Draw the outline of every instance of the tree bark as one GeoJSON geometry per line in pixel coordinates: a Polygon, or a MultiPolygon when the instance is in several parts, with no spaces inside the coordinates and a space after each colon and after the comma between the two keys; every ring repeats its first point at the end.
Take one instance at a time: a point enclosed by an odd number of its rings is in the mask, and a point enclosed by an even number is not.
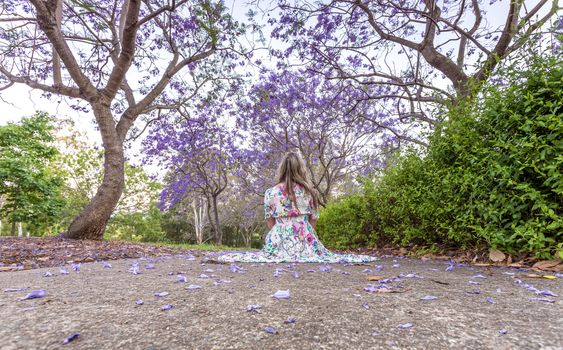
{"type": "Polygon", "coordinates": [[[215,243],[218,245],[222,245],[222,231],[220,225],[219,217],[218,213],[217,196],[213,196],[212,198],[212,202],[214,218],[215,243]]]}
{"type": "Polygon", "coordinates": [[[124,160],[123,140],[120,139],[116,131],[115,125],[109,105],[94,105],[93,111],[99,126],[104,148],[104,173],[103,180],[95,195],[92,199],[79,215],[71,224],[68,230],[64,236],[68,238],[77,239],[83,239],[102,240],[107,223],[121,196],[124,188],[124,160]]]}

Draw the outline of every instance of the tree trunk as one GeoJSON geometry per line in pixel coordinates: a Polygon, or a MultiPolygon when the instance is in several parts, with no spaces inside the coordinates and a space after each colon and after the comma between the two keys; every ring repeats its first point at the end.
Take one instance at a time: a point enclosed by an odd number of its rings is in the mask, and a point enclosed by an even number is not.
{"type": "Polygon", "coordinates": [[[18,222],[18,237],[21,238],[23,237],[22,223],[20,222],[18,222]]]}
{"type": "Polygon", "coordinates": [[[13,220],[11,224],[12,224],[11,227],[11,236],[15,236],[16,232],[16,224],[15,220],[11,219],[13,220]]]}
{"type": "Polygon", "coordinates": [[[218,213],[217,196],[213,196],[212,199],[214,219],[215,242],[218,246],[222,244],[222,231],[220,225],[219,217],[218,213]]]}
{"type": "Polygon", "coordinates": [[[0,220],[0,236],[2,236],[2,220],[0,220]]]}
{"type": "Polygon", "coordinates": [[[102,240],[107,223],[121,196],[124,188],[124,159],[123,140],[120,139],[116,131],[115,125],[109,105],[93,105],[93,111],[100,129],[103,142],[104,152],[104,173],[103,180],[95,195],[79,215],[71,224],[67,232],[64,236],[73,239],[83,239],[102,240]]]}

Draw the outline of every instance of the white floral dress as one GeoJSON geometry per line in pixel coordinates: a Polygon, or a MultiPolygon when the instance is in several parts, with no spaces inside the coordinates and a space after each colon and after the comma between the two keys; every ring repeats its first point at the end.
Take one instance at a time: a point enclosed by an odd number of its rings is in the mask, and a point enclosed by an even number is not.
{"type": "Polygon", "coordinates": [[[314,208],[312,198],[301,185],[295,185],[294,190],[296,201],[296,207],[294,207],[285,188],[285,184],[279,184],[266,191],[264,201],[265,219],[274,218],[275,224],[266,236],[265,244],[262,250],[255,252],[229,253],[218,256],[218,260],[224,262],[253,262],[257,263],[280,262],[299,262],[332,263],[340,262],[359,263],[374,261],[378,259],[371,256],[333,253],[326,249],[317,237],[310,221],[318,219],[318,214],[314,208]]]}

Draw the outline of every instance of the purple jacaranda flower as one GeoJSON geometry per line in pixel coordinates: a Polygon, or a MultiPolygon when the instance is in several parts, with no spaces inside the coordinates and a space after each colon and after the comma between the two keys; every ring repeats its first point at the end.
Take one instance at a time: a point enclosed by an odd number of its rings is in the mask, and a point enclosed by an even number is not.
{"type": "Polygon", "coordinates": [[[176,282],[179,283],[185,283],[187,282],[187,278],[186,277],[182,275],[178,275],[176,279],[176,282]]]}
{"type": "Polygon", "coordinates": [[[211,273],[215,271],[212,269],[207,269],[203,271],[209,273],[211,273]]]}
{"type": "Polygon", "coordinates": [[[406,278],[424,278],[414,273],[411,273],[404,276],[406,278]]]}
{"type": "Polygon", "coordinates": [[[488,303],[495,304],[495,303],[493,299],[489,297],[487,297],[486,300],[488,303]]]}
{"type": "Polygon", "coordinates": [[[69,336],[64,339],[63,344],[65,344],[69,343],[74,340],[80,336],[80,333],[74,333],[69,336]]]}
{"type": "Polygon", "coordinates": [[[378,281],[380,283],[381,283],[385,284],[393,282],[393,279],[383,279],[378,281]]]}
{"type": "Polygon", "coordinates": [[[276,277],[276,278],[280,276],[280,270],[278,269],[277,268],[274,272],[274,277],[276,277]]]}
{"type": "Polygon", "coordinates": [[[370,269],[365,268],[367,269],[362,270],[363,273],[371,273],[374,271],[370,269]]]}
{"type": "Polygon", "coordinates": [[[445,271],[452,271],[454,268],[454,264],[450,264],[446,267],[445,271]]]}
{"type": "Polygon", "coordinates": [[[262,330],[268,333],[273,334],[277,333],[277,332],[274,328],[270,327],[266,327],[262,330]]]}
{"type": "Polygon", "coordinates": [[[202,287],[198,285],[189,285],[189,286],[185,288],[191,290],[196,289],[201,289],[202,287]]]}
{"type": "Polygon", "coordinates": [[[140,299],[136,301],[136,304],[139,305],[143,305],[144,304],[143,300],[140,299]]]}
{"type": "Polygon", "coordinates": [[[314,273],[317,271],[313,269],[309,269],[309,270],[306,271],[310,273],[314,273]]]}
{"type": "Polygon", "coordinates": [[[410,328],[413,326],[411,323],[407,323],[403,324],[399,324],[399,326],[398,327],[403,329],[410,328]]]}
{"type": "Polygon", "coordinates": [[[393,263],[392,268],[399,268],[400,266],[400,264],[394,264],[393,263]]]}
{"type": "Polygon", "coordinates": [[[25,287],[21,288],[10,288],[4,289],[4,292],[13,292],[24,291],[29,289],[29,287],[25,287]]]}
{"type": "Polygon", "coordinates": [[[112,266],[109,262],[105,261],[102,261],[103,268],[112,268],[112,266]]]}
{"type": "Polygon", "coordinates": [[[514,282],[512,283],[518,284],[522,284],[523,283],[520,279],[516,279],[512,281],[514,282]]]}
{"type": "Polygon", "coordinates": [[[328,265],[322,265],[324,266],[319,266],[319,271],[322,272],[328,272],[332,270],[332,267],[328,265]]]}
{"type": "Polygon", "coordinates": [[[436,300],[437,298],[436,296],[428,295],[427,295],[423,297],[419,300],[429,301],[432,300],[436,300]]]}
{"type": "Polygon", "coordinates": [[[359,294],[351,294],[355,297],[360,298],[363,297],[359,294]]]}
{"type": "Polygon", "coordinates": [[[155,295],[153,296],[162,297],[169,295],[169,293],[165,291],[161,292],[157,292],[153,294],[155,295]]]}
{"type": "Polygon", "coordinates": [[[35,290],[31,292],[25,296],[21,298],[21,300],[25,300],[32,299],[41,298],[45,297],[46,293],[46,291],[42,289],[40,290],[35,290]]]}
{"type": "Polygon", "coordinates": [[[548,298],[530,298],[530,300],[540,301],[543,302],[553,303],[556,301],[548,298]]]}
{"type": "Polygon", "coordinates": [[[271,296],[277,299],[289,299],[290,297],[290,291],[288,290],[278,290],[271,296]]]}
{"type": "Polygon", "coordinates": [[[43,273],[43,276],[46,277],[52,277],[53,275],[51,272],[47,271],[43,273]]]}
{"type": "Polygon", "coordinates": [[[171,304],[164,304],[166,305],[162,306],[161,311],[165,311],[169,310],[173,308],[173,305],[171,304]]]}
{"type": "Polygon", "coordinates": [[[479,279],[478,278],[482,279],[486,279],[486,277],[482,275],[478,274],[480,275],[476,275],[471,278],[475,279],[479,279]]]}
{"type": "Polygon", "coordinates": [[[426,270],[433,271],[438,271],[438,269],[434,268],[429,268],[426,270]]]}
{"type": "Polygon", "coordinates": [[[153,264],[146,264],[145,267],[145,269],[155,269],[155,265],[153,264]]]}
{"type": "Polygon", "coordinates": [[[69,271],[65,268],[61,267],[60,269],[60,273],[65,275],[69,274],[69,271]]]}
{"type": "Polygon", "coordinates": [[[201,274],[197,277],[200,278],[204,279],[209,278],[209,276],[205,274],[201,274]]]}
{"type": "Polygon", "coordinates": [[[513,272],[503,272],[503,274],[513,276],[516,274],[513,272]]]}
{"type": "Polygon", "coordinates": [[[254,312],[259,313],[262,311],[260,310],[262,306],[257,304],[251,304],[247,306],[247,312],[254,312]]]}
{"type": "Polygon", "coordinates": [[[341,274],[344,275],[350,275],[350,273],[346,271],[341,271],[341,274]]]}
{"type": "Polygon", "coordinates": [[[502,329],[498,331],[500,333],[498,334],[504,335],[508,333],[509,332],[505,329],[502,329]]]}
{"type": "Polygon", "coordinates": [[[376,292],[380,289],[388,289],[387,286],[383,285],[377,285],[369,284],[363,289],[366,291],[370,293],[372,293],[376,292]]]}
{"type": "Polygon", "coordinates": [[[232,281],[224,279],[220,279],[219,278],[218,283],[231,283],[232,281]]]}
{"type": "Polygon", "coordinates": [[[368,303],[366,302],[367,303],[363,303],[361,306],[367,309],[369,309],[370,308],[368,303]]]}
{"type": "Polygon", "coordinates": [[[375,268],[376,271],[380,271],[384,269],[384,266],[382,265],[376,265],[375,268]]]}
{"type": "Polygon", "coordinates": [[[298,279],[300,276],[298,272],[297,271],[293,271],[293,277],[296,279],[298,279]]]}
{"type": "Polygon", "coordinates": [[[477,285],[481,285],[481,283],[480,282],[472,281],[467,282],[470,284],[477,285]]]}
{"type": "Polygon", "coordinates": [[[77,272],[79,272],[81,267],[81,264],[80,263],[74,264],[73,262],[72,267],[72,269],[77,272]]]}
{"type": "Polygon", "coordinates": [[[241,269],[241,267],[240,267],[235,264],[231,264],[230,267],[230,271],[234,273],[240,271],[241,269]]]}
{"type": "Polygon", "coordinates": [[[283,322],[286,324],[292,324],[296,323],[296,319],[294,318],[289,318],[283,322]]]}
{"type": "Polygon", "coordinates": [[[558,295],[548,290],[540,290],[542,291],[537,291],[536,293],[537,295],[548,296],[557,297],[558,295]]]}
{"type": "Polygon", "coordinates": [[[133,265],[129,270],[132,274],[136,275],[139,274],[139,266],[137,265],[133,265]]]}

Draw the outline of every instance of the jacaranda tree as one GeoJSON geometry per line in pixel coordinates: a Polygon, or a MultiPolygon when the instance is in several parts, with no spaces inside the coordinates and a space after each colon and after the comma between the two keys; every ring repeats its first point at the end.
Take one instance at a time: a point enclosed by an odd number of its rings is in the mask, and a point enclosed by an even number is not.
{"type": "Polygon", "coordinates": [[[534,1],[516,0],[330,0],[278,0],[268,22],[273,28],[272,37],[286,44],[285,48],[278,47],[272,51],[291,65],[302,64],[313,74],[321,74],[330,79],[347,81],[363,93],[363,98],[381,102],[379,109],[392,111],[402,122],[426,128],[434,126],[441,114],[429,113],[434,107],[457,102],[458,98],[474,95],[481,83],[488,79],[499,63],[521,48],[530,39],[536,40],[542,32],[549,30],[549,24],[561,8],[559,0],[538,0],[534,1]]]}
{"type": "Polygon", "coordinates": [[[124,146],[133,129],[144,130],[141,119],[151,122],[164,113],[174,111],[203,87],[220,81],[220,68],[229,68],[228,62],[233,59],[233,48],[236,38],[243,30],[226,12],[222,2],[213,0],[103,0],[96,1],[75,0],[4,0],[0,6],[0,89],[5,89],[14,84],[24,84],[32,88],[44,91],[45,95],[54,99],[67,98],[79,113],[92,112],[103,142],[104,153],[103,180],[94,197],[77,218],[70,225],[65,236],[72,238],[102,239],[106,224],[122,193],[124,185],[124,146]]]}

